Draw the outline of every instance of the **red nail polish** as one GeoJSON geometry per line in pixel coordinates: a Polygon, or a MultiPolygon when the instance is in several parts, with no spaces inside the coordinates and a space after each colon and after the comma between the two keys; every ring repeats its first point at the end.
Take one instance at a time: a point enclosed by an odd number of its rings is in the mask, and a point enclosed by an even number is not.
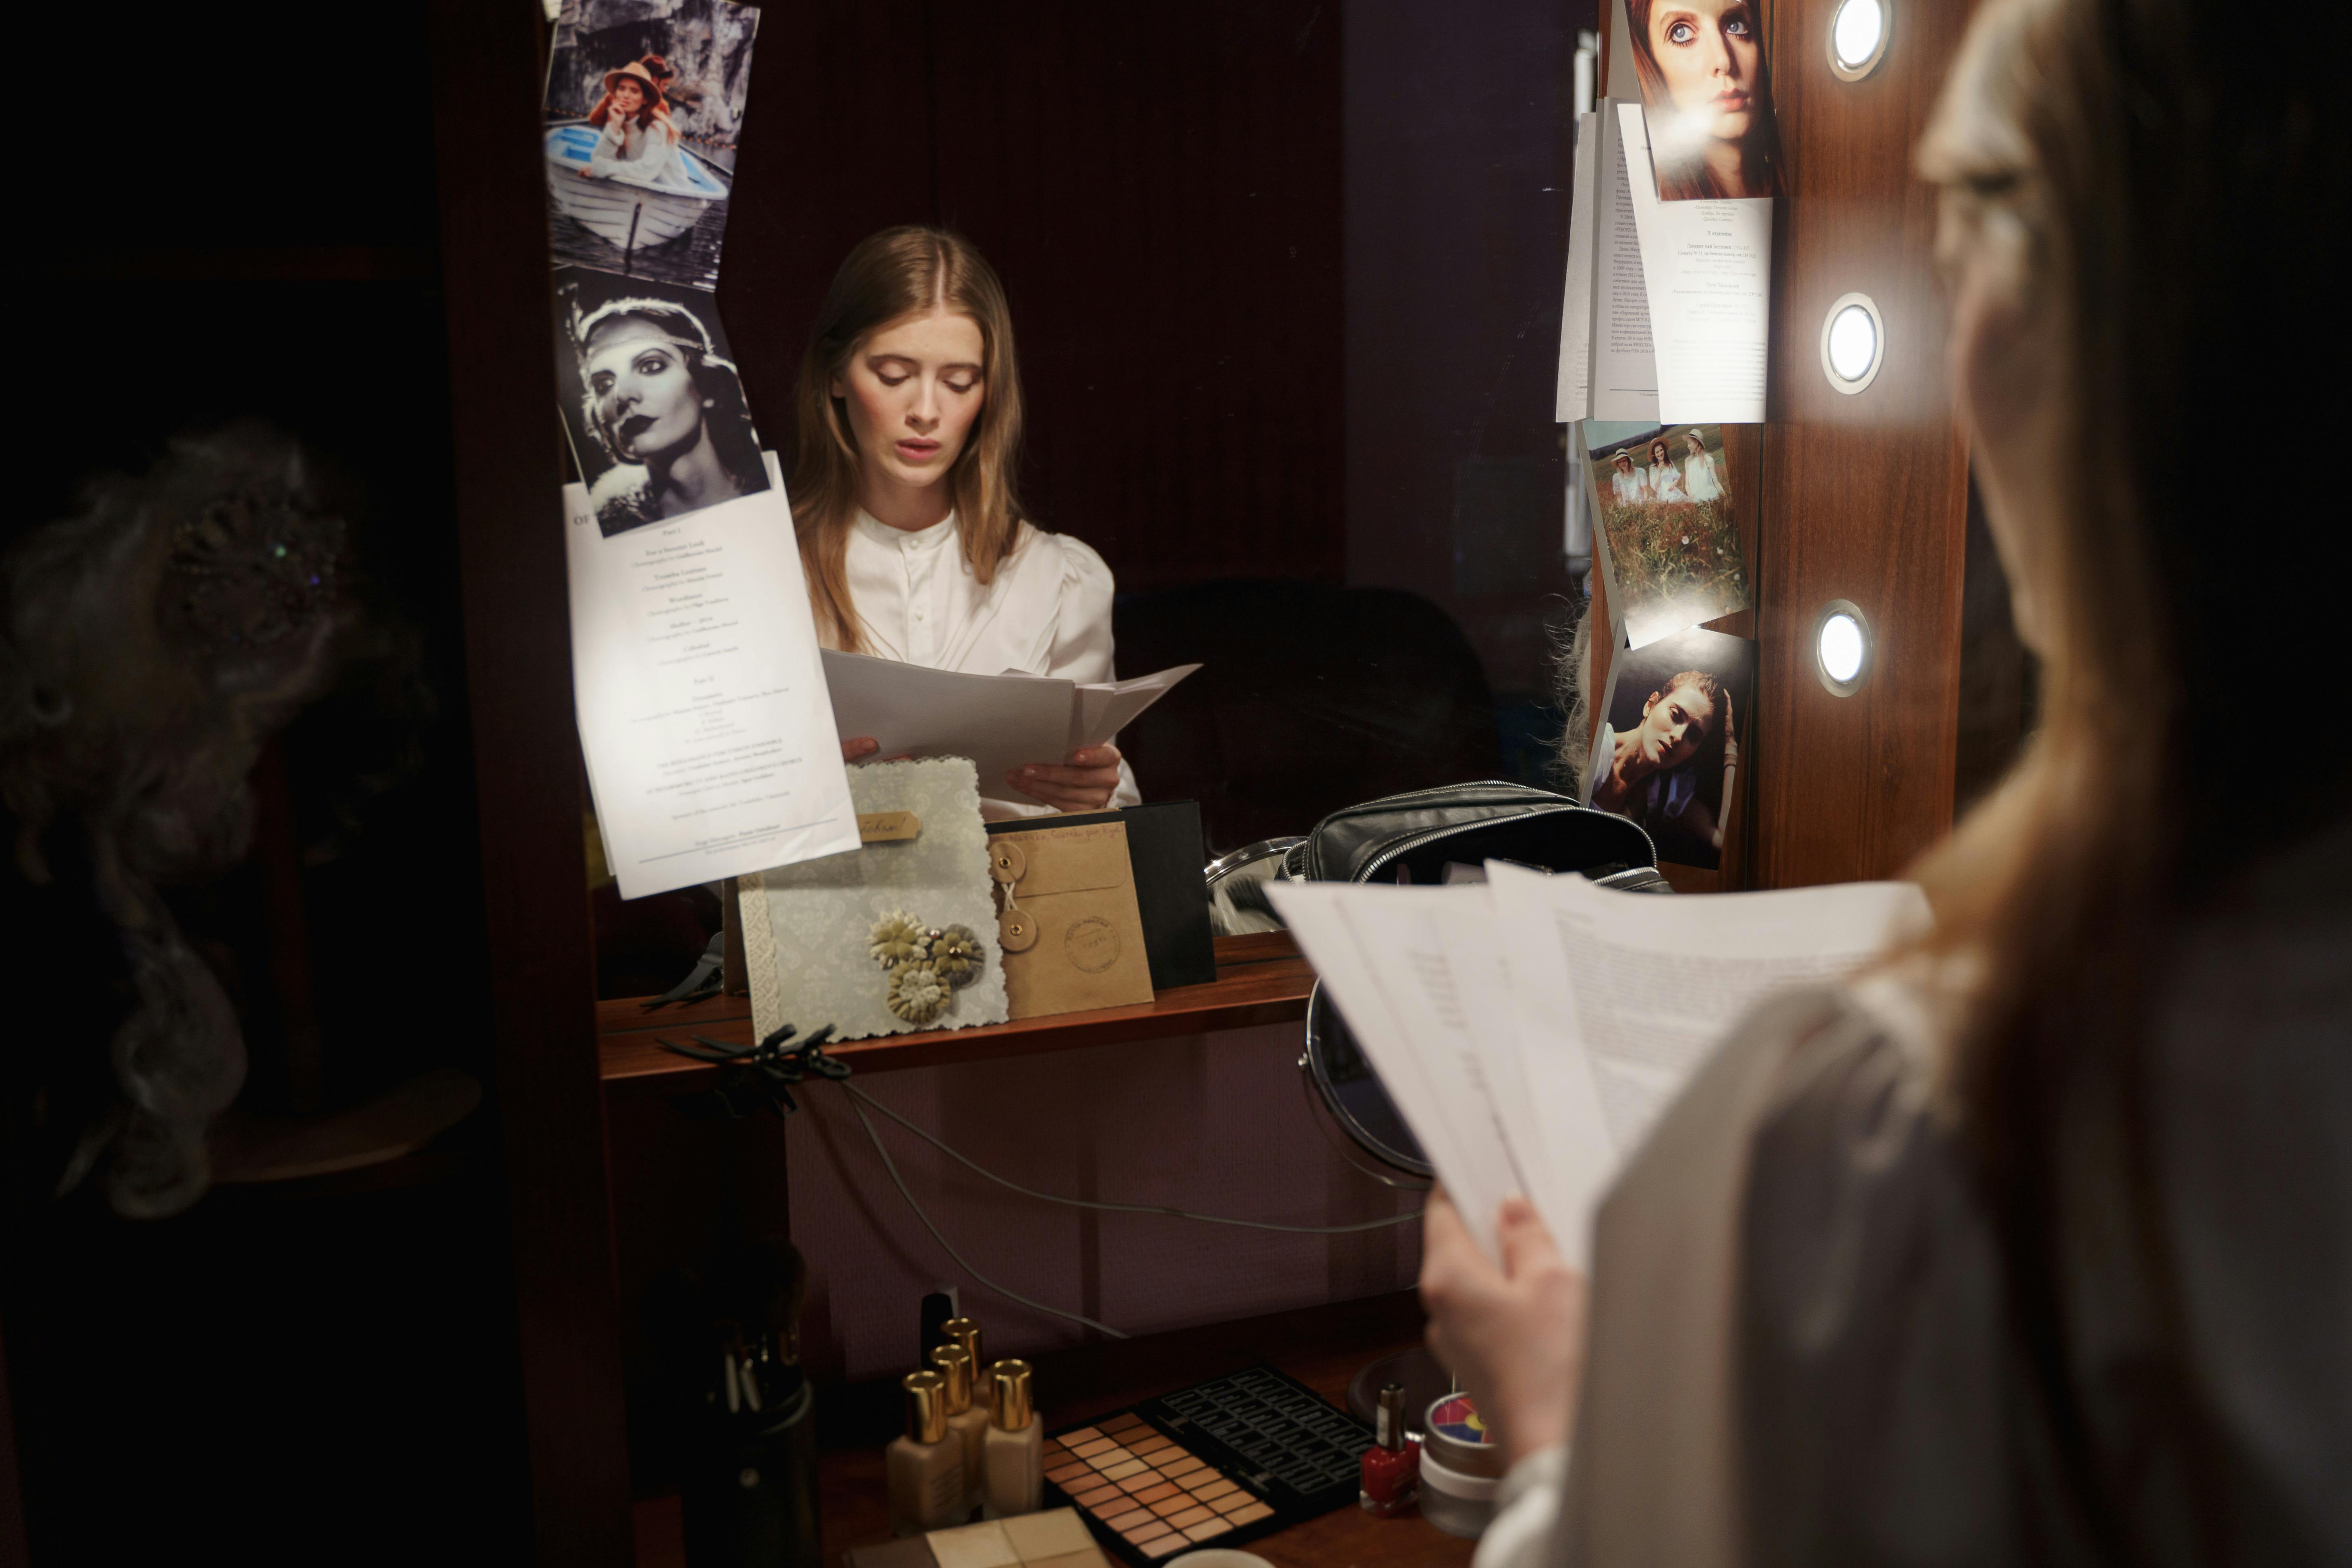
{"type": "Polygon", "coordinates": [[[1381,1390],[1376,1418],[1376,1446],[1366,1450],[1361,1458],[1360,1507],[1378,1517],[1394,1517],[1412,1508],[1417,1499],[1419,1473],[1419,1444],[1404,1434],[1403,1385],[1391,1382],[1381,1390]]]}

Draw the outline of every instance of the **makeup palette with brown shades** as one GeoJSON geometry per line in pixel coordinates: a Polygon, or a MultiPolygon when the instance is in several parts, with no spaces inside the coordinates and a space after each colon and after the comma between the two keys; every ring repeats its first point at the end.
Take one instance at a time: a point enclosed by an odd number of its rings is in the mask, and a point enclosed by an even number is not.
{"type": "Polygon", "coordinates": [[[1370,1429],[1272,1367],[1260,1367],[1158,1397],[1099,1420],[1047,1436],[1043,1461],[1048,1487],[1077,1509],[1102,1544],[1129,1563],[1147,1568],[1195,1547],[1238,1545],[1356,1500],[1360,1452],[1373,1441],[1370,1429]]]}

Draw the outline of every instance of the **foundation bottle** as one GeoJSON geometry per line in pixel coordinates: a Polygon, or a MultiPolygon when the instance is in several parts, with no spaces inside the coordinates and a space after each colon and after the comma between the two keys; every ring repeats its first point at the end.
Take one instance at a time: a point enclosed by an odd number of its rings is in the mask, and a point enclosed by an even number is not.
{"type": "Polygon", "coordinates": [[[961,1523],[969,1515],[960,1444],[948,1438],[944,1379],[936,1372],[924,1371],[907,1374],[902,1380],[907,1404],[907,1433],[888,1445],[886,1455],[889,1518],[894,1533],[904,1537],[961,1523]]]}
{"type": "Polygon", "coordinates": [[[1042,1482],[1042,1424],[1034,1417],[1030,1367],[1021,1360],[1000,1360],[990,1368],[990,1424],[983,1442],[983,1516],[993,1519],[1034,1512],[1040,1505],[1042,1482]]]}
{"type": "Polygon", "coordinates": [[[958,1444],[962,1456],[967,1498],[967,1512],[982,1501],[983,1466],[983,1438],[990,1423],[989,1410],[974,1400],[975,1372],[967,1351],[960,1344],[951,1342],[934,1347],[929,1353],[932,1365],[944,1380],[949,1441],[958,1444]]]}
{"type": "Polygon", "coordinates": [[[939,1343],[961,1346],[968,1355],[973,1387],[973,1403],[985,1413],[991,1399],[987,1383],[990,1363],[982,1358],[981,1345],[981,1330],[977,1321],[969,1317],[959,1316],[943,1321],[939,1328],[939,1343]]]}

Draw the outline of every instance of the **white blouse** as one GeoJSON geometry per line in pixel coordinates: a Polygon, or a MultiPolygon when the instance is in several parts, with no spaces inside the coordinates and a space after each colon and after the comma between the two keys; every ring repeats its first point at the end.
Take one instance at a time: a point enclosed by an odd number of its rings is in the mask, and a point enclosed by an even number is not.
{"type": "MultiPolygon", "coordinates": [[[[962,551],[956,515],[912,533],[891,528],[861,510],[848,534],[845,557],[848,587],[871,654],[937,668],[988,675],[1018,672],[1093,683],[1114,679],[1112,624],[1113,574],[1097,552],[1073,537],[1020,524],[1017,544],[988,584],[979,584],[962,551]]],[[[1004,780],[980,779],[983,815],[992,819],[1051,814],[1057,808],[1010,794],[1004,780]]],[[[1112,808],[1139,805],[1141,798],[1131,770],[1122,759],[1112,808]]],[[[1064,758],[1036,758],[1037,763],[1062,763],[1064,758]]]]}
{"type": "Polygon", "coordinates": [[[1704,502],[1715,500],[1725,493],[1711,453],[1692,453],[1684,463],[1685,490],[1693,502],[1704,502]]]}
{"type": "Polygon", "coordinates": [[[677,135],[670,121],[657,117],[649,125],[640,124],[635,118],[615,113],[608,118],[592,152],[587,174],[599,178],[615,177],[643,185],[692,189],[691,182],[677,165],[677,135]]]}

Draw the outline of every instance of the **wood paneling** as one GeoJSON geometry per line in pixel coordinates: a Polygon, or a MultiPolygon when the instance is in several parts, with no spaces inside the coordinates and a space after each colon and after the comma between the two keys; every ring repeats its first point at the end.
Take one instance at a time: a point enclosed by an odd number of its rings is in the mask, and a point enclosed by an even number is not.
{"type": "Polygon", "coordinates": [[[496,1095],[503,1132],[537,1560],[545,1563],[624,1564],[632,1553],[619,1347],[593,1020],[593,947],[586,897],[571,681],[548,260],[538,134],[539,17],[524,0],[436,0],[430,9],[435,122],[446,295],[468,684],[474,733],[497,1056],[496,1095]]]}
{"type": "Polygon", "coordinates": [[[1948,405],[1942,348],[1945,318],[1933,277],[1934,194],[1911,175],[1911,154],[1968,15],[1965,5],[1901,7],[1882,64],[1861,82],[1841,83],[1827,69],[1824,41],[1832,6],[1783,5],[1771,13],[1771,61],[1789,178],[1774,289],[1772,418],[1763,433],[1759,627],[1760,667],[1751,882],[1758,887],[1790,886],[1895,875],[1949,825],[1952,808],[1967,500],[1966,451],[1948,405]],[[1820,367],[1818,341],[1823,316],[1835,298],[1856,289],[1873,297],[1885,321],[1885,367],[1859,396],[1832,390],[1820,367]],[[1842,596],[1863,608],[1875,635],[1874,669],[1852,698],[1834,697],[1816,677],[1811,638],[1821,605],[1842,596]]]}

